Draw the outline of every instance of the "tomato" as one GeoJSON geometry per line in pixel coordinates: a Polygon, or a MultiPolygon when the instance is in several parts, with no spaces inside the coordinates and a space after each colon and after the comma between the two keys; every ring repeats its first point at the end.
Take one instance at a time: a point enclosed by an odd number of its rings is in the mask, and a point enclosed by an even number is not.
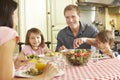
{"type": "Polygon", "coordinates": [[[89,55],[89,52],[85,52],[83,56],[85,56],[89,55]]]}
{"type": "Polygon", "coordinates": [[[75,53],[73,54],[77,57],[81,56],[81,54],[79,53],[75,53]]]}

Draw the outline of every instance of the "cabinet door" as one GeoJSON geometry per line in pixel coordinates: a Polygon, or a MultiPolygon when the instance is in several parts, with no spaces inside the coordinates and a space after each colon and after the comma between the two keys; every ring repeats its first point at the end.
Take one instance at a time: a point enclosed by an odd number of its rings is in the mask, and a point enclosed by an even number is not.
{"type": "Polygon", "coordinates": [[[74,4],[75,0],[74,1],[72,0],[51,0],[50,4],[51,2],[50,9],[51,22],[50,27],[52,28],[50,28],[48,33],[50,34],[47,34],[52,36],[48,36],[50,37],[47,39],[51,39],[52,44],[51,49],[54,50],[55,50],[56,46],[57,40],[56,41],[57,34],[62,28],[66,27],[66,23],[64,15],[64,8],[69,4],[74,4]]]}
{"type": "Polygon", "coordinates": [[[19,7],[20,5],[19,13],[19,17],[20,23],[19,21],[20,27],[19,31],[20,29],[20,37],[21,41],[24,41],[25,39],[25,35],[28,29],[32,28],[33,27],[39,28],[42,32],[45,38],[46,41],[47,39],[47,33],[46,28],[47,30],[46,25],[46,0],[19,0],[19,7]]]}

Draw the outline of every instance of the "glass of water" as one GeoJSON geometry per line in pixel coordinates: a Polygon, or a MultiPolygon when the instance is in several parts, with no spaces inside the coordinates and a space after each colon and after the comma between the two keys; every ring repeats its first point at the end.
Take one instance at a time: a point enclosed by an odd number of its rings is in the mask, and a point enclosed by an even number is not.
{"type": "Polygon", "coordinates": [[[99,54],[100,56],[99,52],[99,49],[95,48],[93,49],[92,50],[91,61],[93,62],[97,62],[99,59],[99,54]]]}

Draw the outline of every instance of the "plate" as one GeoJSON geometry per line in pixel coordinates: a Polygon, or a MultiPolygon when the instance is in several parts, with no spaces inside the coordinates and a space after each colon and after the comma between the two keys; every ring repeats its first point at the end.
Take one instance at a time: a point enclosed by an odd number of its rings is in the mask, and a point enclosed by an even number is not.
{"type": "Polygon", "coordinates": [[[97,60],[109,59],[111,57],[107,56],[103,56],[103,57],[98,56],[96,57],[92,57],[91,60],[94,60],[92,61],[97,60]]]}
{"type": "MultiPolygon", "coordinates": [[[[15,76],[18,77],[28,78],[33,77],[33,76],[25,74],[24,72],[26,72],[26,70],[20,70],[15,72],[15,76]]],[[[54,75],[56,76],[54,77],[61,76],[65,73],[63,72],[65,71],[61,70],[57,73],[59,74],[54,75]]]]}
{"type": "Polygon", "coordinates": [[[70,50],[71,49],[68,50],[67,48],[66,50],[62,50],[59,52],[66,52],[70,50]]]}
{"type": "Polygon", "coordinates": [[[41,54],[37,56],[41,57],[45,57],[45,55],[43,54],[41,54]]]}
{"type": "Polygon", "coordinates": [[[15,72],[15,76],[18,77],[24,77],[28,78],[33,77],[33,76],[25,74],[24,72],[26,72],[26,70],[19,70],[15,72]]]}

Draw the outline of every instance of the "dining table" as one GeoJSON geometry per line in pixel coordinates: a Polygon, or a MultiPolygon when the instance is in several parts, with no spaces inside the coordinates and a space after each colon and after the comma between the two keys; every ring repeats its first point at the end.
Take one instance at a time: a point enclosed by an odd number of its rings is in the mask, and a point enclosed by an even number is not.
{"type": "MultiPolygon", "coordinates": [[[[55,80],[120,80],[120,60],[116,58],[105,58],[107,59],[102,59],[95,61],[96,62],[90,60],[87,64],[78,66],[74,66],[69,64],[66,64],[64,70],[64,74],[59,76],[56,76],[52,79],[55,80]]],[[[19,68],[22,69],[23,69],[33,66],[32,64],[30,65],[29,65],[19,68]]],[[[17,76],[16,80],[18,78],[17,76]]],[[[23,78],[19,77],[20,78],[22,79],[23,78]]]]}

